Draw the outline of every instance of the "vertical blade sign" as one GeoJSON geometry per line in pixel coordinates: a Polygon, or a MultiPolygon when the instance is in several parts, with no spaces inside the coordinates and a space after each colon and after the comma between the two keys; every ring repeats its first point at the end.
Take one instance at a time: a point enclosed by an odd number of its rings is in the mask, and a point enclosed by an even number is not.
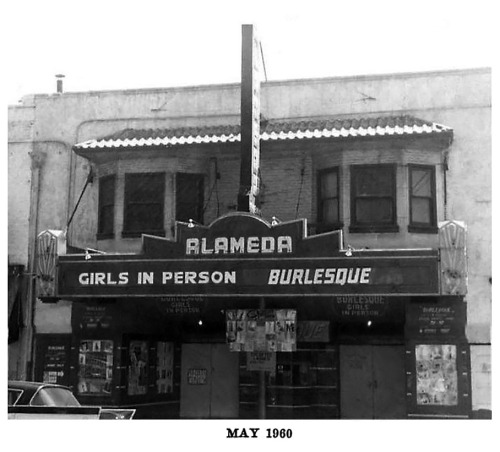
{"type": "Polygon", "coordinates": [[[242,66],[241,89],[241,152],[240,175],[240,186],[238,196],[238,210],[252,213],[259,214],[260,164],[260,82],[263,71],[263,62],[261,56],[260,43],[256,35],[253,25],[242,25],[242,66]]]}
{"type": "Polygon", "coordinates": [[[466,295],[467,291],[467,265],[466,242],[466,226],[464,222],[458,221],[445,221],[439,223],[439,242],[440,256],[441,278],[441,295],[466,295]]]}

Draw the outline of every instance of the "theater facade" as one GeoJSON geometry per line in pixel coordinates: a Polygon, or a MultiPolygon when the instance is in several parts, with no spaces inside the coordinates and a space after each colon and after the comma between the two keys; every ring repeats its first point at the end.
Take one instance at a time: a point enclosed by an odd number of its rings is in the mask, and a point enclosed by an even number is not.
{"type": "Polygon", "coordinates": [[[491,417],[491,122],[490,71],[486,69],[262,82],[259,119],[252,117],[253,139],[259,138],[260,155],[251,175],[257,175],[259,212],[251,213],[240,210],[241,84],[53,94],[27,96],[20,105],[9,108],[9,379],[48,381],[69,385],[82,403],[136,408],[136,418],[397,419],[491,417]]]}
{"type": "MultiPolygon", "coordinates": [[[[465,335],[465,304],[454,276],[464,271],[464,226],[451,221],[440,225],[440,246],[436,249],[355,250],[344,246],[341,230],[307,236],[306,220],[272,223],[249,213],[235,213],[222,216],[208,226],[178,221],[174,239],[143,235],[141,252],[133,254],[102,253],[60,254],[57,259],[54,285],[40,285],[45,303],[62,299],[73,301],[72,335],[54,337],[39,346],[39,377],[67,381],[86,403],[136,407],[139,417],[182,418],[309,418],[393,419],[433,417],[467,417],[470,411],[470,386],[469,351],[465,335]]],[[[38,238],[40,243],[55,256],[59,237],[49,230],[38,238]]]]}

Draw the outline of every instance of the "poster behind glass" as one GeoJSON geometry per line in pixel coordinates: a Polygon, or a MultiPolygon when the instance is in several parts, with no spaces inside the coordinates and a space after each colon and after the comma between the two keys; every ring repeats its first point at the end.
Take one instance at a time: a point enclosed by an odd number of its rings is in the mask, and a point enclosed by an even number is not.
{"type": "Polygon", "coordinates": [[[173,380],[174,346],[173,342],[157,342],[157,361],[156,365],[157,377],[156,383],[157,391],[160,394],[173,393],[173,380]]]}
{"type": "Polygon", "coordinates": [[[79,352],[78,393],[90,395],[111,395],[111,390],[113,366],[113,341],[107,340],[82,340],[80,343],[79,352]]]}
{"type": "Polygon", "coordinates": [[[65,384],[66,371],[65,373],[67,351],[64,345],[55,345],[47,345],[43,361],[44,362],[43,369],[43,382],[58,384],[65,384]]]}
{"type": "Polygon", "coordinates": [[[420,344],[415,347],[416,359],[417,388],[417,405],[425,405],[453,406],[458,404],[457,350],[455,345],[437,344],[420,344]]]}
{"type": "Polygon", "coordinates": [[[147,341],[131,341],[129,348],[129,357],[130,363],[128,369],[128,382],[127,391],[128,395],[138,395],[147,393],[148,383],[148,369],[149,365],[147,341]]]}
{"type": "Polygon", "coordinates": [[[230,310],[226,311],[226,337],[230,351],[261,352],[290,352],[296,350],[296,310],[285,309],[281,310],[273,310],[269,309],[259,310],[243,310],[230,310]]]}

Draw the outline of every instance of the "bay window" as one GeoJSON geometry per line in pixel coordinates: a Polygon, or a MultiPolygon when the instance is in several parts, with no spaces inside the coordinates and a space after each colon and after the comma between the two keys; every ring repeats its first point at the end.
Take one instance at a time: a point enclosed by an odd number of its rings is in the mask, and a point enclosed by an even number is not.
{"type": "Polygon", "coordinates": [[[351,166],[351,219],[350,232],[398,232],[396,209],[396,165],[355,165],[351,166]]]}

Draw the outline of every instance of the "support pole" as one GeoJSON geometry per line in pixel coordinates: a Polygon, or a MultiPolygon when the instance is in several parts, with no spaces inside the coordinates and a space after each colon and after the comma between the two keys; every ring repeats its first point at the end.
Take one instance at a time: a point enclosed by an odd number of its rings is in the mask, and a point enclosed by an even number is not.
{"type": "MultiPolygon", "coordinates": [[[[261,370],[259,373],[259,419],[266,419],[266,371],[261,370]]],[[[261,297],[259,304],[259,309],[264,310],[265,308],[265,297],[261,297]]]]}

